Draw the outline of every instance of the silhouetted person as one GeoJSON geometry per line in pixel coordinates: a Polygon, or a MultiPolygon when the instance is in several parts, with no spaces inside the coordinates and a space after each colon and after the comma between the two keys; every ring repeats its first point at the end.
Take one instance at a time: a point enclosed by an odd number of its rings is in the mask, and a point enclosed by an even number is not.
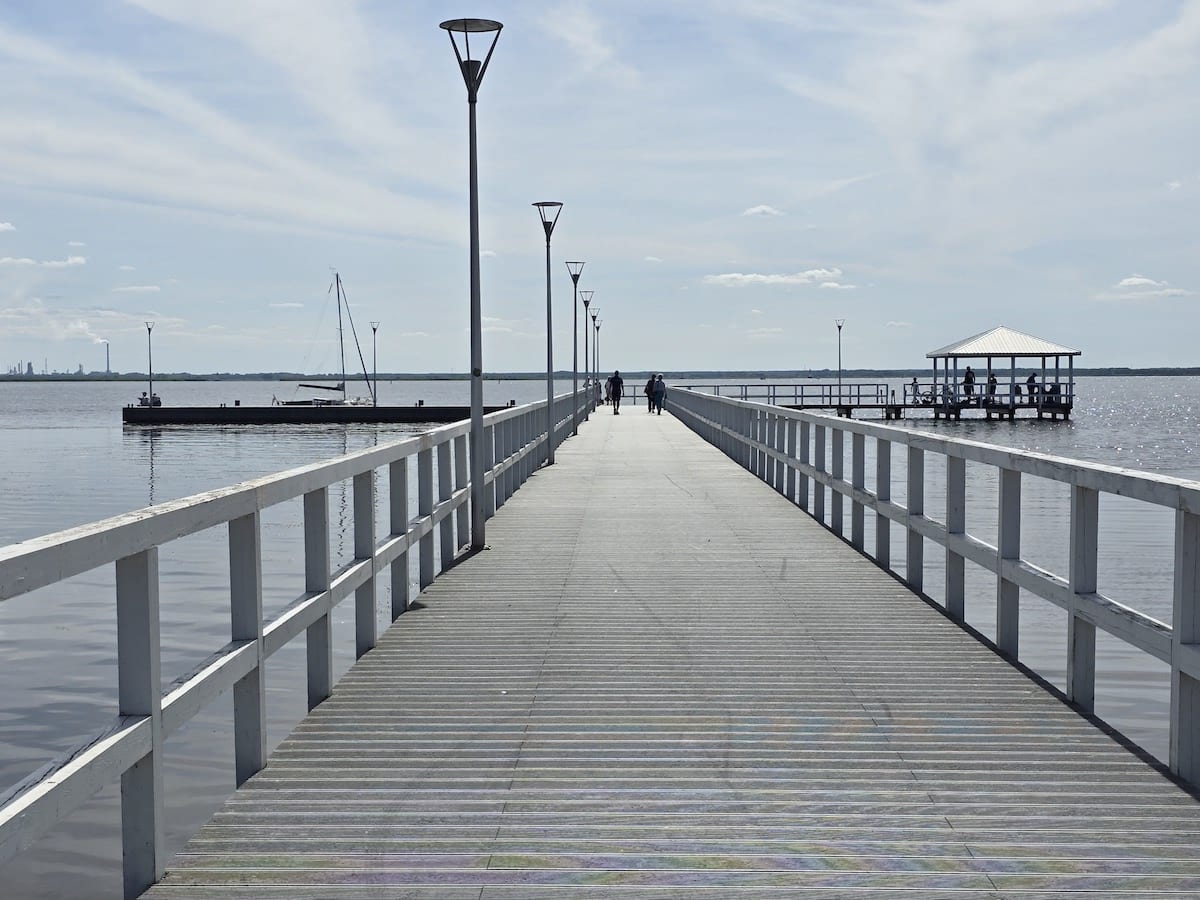
{"type": "Polygon", "coordinates": [[[666,386],[663,380],[662,374],[658,374],[654,380],[651,397],[653,406],[659,415],[662,414],[666,393],[666,386]]]}
{"type": "Polygon", "coordinates": [[[619,409],[623,391],[623,380],[620,375],[619,370],[615,370],[609,381],[611,386],[611,400],[615,414],[619,414],[619,409]]]}

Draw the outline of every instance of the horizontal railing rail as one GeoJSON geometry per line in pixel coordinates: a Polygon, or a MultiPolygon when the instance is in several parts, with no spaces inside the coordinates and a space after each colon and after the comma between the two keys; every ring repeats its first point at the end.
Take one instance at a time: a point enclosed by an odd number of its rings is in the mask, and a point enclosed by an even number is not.
{"type": "MultiPolygon", "coordinates": [[[[125,895],[135,898],[164,872],[163,742],[215,698],[232,688],[236,781],[240,785],[264,766],[268,755],[264,661],[302,634],[307,644],[307,695],[310,710],[330,695],[334,683],[331,612],[342,601],[354,595],[355,651],[359,658],[377,643],[377,578],[390,574],[392,622],[409,608],[410,551],[415,549],[419,590],[428,586],[470,544],[469,419],[398,441],[0,548],[0,602],[111,564],[115,566],[118,691],[118,716],[109,726],[0,795],[0,864],[15,856],[108,784],[120,779],[125,895]],[[165,694],[161,690],[158,551],[173,541],[217,526],[228,526],[230,639],[194,671],[180,676],[165,694]],[[263,619],[261,512],[267,508],[302,497],[305,591],[272,620],[263,619]],[[352,562],[332,568],[329,488],[342,482],[352,482],[352,562]],[[387,535],[376,535],[376,475],[383,469],[388,479],[387,535]],[[416,457],[417,516],[410,516],[409,460],[416,457]],[[435,572],[434,538],[439,541],[441,568],[435,572]]],[[[485,518],[492,516],[547,457],[545,400],[484,416],[485,518]]],[[[596,404],[581,393],[577,410],[570,392],[555,398],[555,445],[570,435],[575,414],[585,416],[596,404]]]]}
{"type": "Polygon", "coordinates": [[[681,388],[718,396],[770,404],[830,408],[841,406],[881,406],[896,402],[893,386],[884,383],[874,382],[846,382],[842,383],[808,382],[791,383],[750,382],[737,384],[688,384],[681,388]]]}
{"type": "Polygon", "coordinates": [[[915,592],[923,594],[925,545],[927,541],[945,548],[945,609],[952,618],[965,625],[965,562],[970,562],[996,577],[996,647],[1012,660],[1019,658],[1019,590],[1025,590],[1066,610],[1068,617],[1065,695],[1083,711],[1095,711],[1096,628],[1171,666],[1169,768],[1183,780],[1200,786],[1200,482],[935,435],[893,427],[729,399],[694,391],[676,390],[670,409],[689,427],[813,516],[885,569],[900,575],[891,563],[891,522],[906,529],[903,578],[915,592]],[[1102,494],[1125,497],[1174,511],[1175,520],[1172,624],[1164,623],[1098,591],[1099,499],[1102,494]],[[1069,553],[1068,573],[1052,573],[1021,558],[1021,487],[1024,474],[1061,483],[1070,488],[1069,553]],[[967,462],[993,467],[997,473],[997,542],[993,544],[971,535],[966,528],[967,462]],[[942,457],[945,467],[946,518],[940,522],[925,513],[926,456],[942,457]],[[903,447],[907,455],[906,505],[892,501],[892,446],[903,447]],[[875,441],[875,490],[866,488],[866,439],[875,441]],[[873,553],[867,553],[865,512],[874,513],[875,536],[873,553]],[[850,473],[845,472],[845,443],[850,442],[850,473]],[[844,512],[846,497],[851,505],[848,536],[844,512]]]}

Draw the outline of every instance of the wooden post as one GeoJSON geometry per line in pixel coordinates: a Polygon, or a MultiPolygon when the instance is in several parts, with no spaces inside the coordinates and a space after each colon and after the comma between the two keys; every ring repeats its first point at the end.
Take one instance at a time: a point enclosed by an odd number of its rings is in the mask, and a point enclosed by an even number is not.
{"type": "Polygon", "coordinates": [[[165,830],[163,798],[163,733],[161,711],[161,689],[158,550],[153,548],[116,561],[118,688],[118,715],[149,719],[151,728],[151,750],[121,775],[121,818],[124,894],[126,898],[135,898],[163,876],[165,869],[165,830]]]}
{"type": "MultiPolygon", "coordinates": [[[[319,593],[329,589],[331,580],[330,565],[328,488],[319,488],[304,495],[304,521],[306,592],[319,593]]],[[[327,613],[307,628],[306,641],[308,679],[308,709],[313,709],[331,694],[333,680],[331,616],[327,613]]]]}
{"type": "MultiPolygon", "coordinates": [[[[876,439],[876,498],[880,504],[891,501],[891,442],[883,439],[876,439]]],[[[875,558],[878,564],[886,570],[891,572],[890,541],[891,520],[881,512],[877,512],[875,519],[876,528],[875,543],[875,558]]]]}
{"type": "MultiPolygon", "coordinates": [[[[451,441],[443,440],[437,447],[437,464],[438,498],[439,504],[449,499],[453,490],[453,473],[451,457],[451,441]]],[[[440,571],[445,572],[453,561],[455,554],[454,527],[454,517],[446,514],[439,524],[440,550],[440,571]]]]}
{"type": "MultiPolygon", "coordinates": [[[[852,448],[852,486],[857,489],[865,490],[865,435],[854,432],[851,436],[852,448]]],[[[851,544],[860,551],[864,550],[865,544],[865,508],[859,500],[851,499],[851,544]]]]}
{"type": "MultiPolygon", "coordinates": [[[[374,470],[353,476],[354,557],[356,561],[372,559],[375,551],[375,530],[374,513],[375,497],[374,470]]],[[[376,575],[373,562],[371,578],[355,589],[356,659],[375,647],[377,639],[376,590],[376,575]]]]}
{"type": "MultiPolygon", "coordinates": [[[[813,464],[816,471],[823,474],[826,470],[826,456],[825,452],[826,426],[818,423],[815,427],[814,446],[814,457],[813,464]]],[[[813,517],[823,525],[825,520],[825,510],[826,486],[821,482],[814,479],[813,488],[813,517]]]]}
{"type": "Polygon", "coordinates": [[[907,457],[907,510],[910,521],[906,537],[906,582],[913,591],[923,594],[923,536],[913,528],[911,519],[924,517],[924,450],[909,445],[907,457]]]}
{"type": "MultiPolygon", "coordinates": [[[[966,462],[963,458],[947,455],[945,459],[946,463],[946,523],[947,535],[965,535],[966,529],[966,462]]],[[[945,607],[951,618],[959,622],[965,621],[965,560],[963,556],[952,551],[947,546],[945,562],[945,607]]]]}
{"type": "MultiPolygon", "coordinates": [[[[799,460],[803,466],[811,463],[811,426],[809,421],[804,420],[800,422],[799,447],[799,460]]],[[[800,508],[806,511],[810,510],[809,491],[809,475],[800,472],[797,479],[797,501],[800,508]]]]}
{"type": "MultiPolygon", "coordinates": [[[[496,463],[497,447],[500,440],[500,425],[486,425],[484,433],[483,456],[484,454],[483,466],[485,477],[492,473],[492,483],[484,488],[484,514],[486,520],[492,518],[500,502],[500,480],[491,472],[496,463]]],[[[579,413],[586,420],[586,406],[579,413]]]]}
{"type": "Polygon", "coordinates": [[[790,501],[795,502],[796,498],[797,473],[795,467],[789,462],[797,458],[797,423],[795,419],[788,418],[787,423],[786,446],[786,453],[789,461],[786,472],[785,494],[790,501]]]}
{"type": "MultiPolygon", "coordinates": [[[[1070,547],[1069,584],[1073,595],[1094,594],[1097,590],[1099,492],[1094,489],[1073,485],[1071,489],[1070,547]]],[[[1068,612],[1066,694],[1070,700],[1086,711],[1093,712],[1095,703],[1096,626],[1078,615],[1077,606],[1074,602],[1068,612]]]]}
{"type": "MultiPolygon", "coordinates": [[[[433,450],[418,451],[417,475],[418,485],[418,516],[424,518],[432,515],[434,506],[433,462],[433,450]]],[[[432,530],[420,537],[419,546],[419,586],[422,591],[434,581],[434,547],[432,530]]]]}
{"type": "Polygon", "coordinates": [[[831,528],[837,535],[842,536],[844,531],[843,525],[844,497],[836,487],[840,487],[844,482],[844,432],[840,427],[832,426],[832,451],[831,455],[832,473],[835,485],[830,491],[831,515],[831,528]]]}
{"type": "MultiPolygon", "coordinates": [[[[456,490],[466,489],[469,480],[468,473],[467,436],[464,434],[454,439],[453,455],[454,459],[454,485],[456,490]]],[[[456,511],[456,526],[455,555],[459,548],[470,545],[470,510],[469,503],[463,502],[456,511]]],[[[485,477],[490,467],[485,450],[484,469],[485,477]]],[[[488,504],[485,497],[485,518],[489,515],[487,508],[488,504]]],[[[485,433],[484,447],[486,448],[488,434],[485,433]]]]}
{"type": "MultiPolygon", "coordinates": [[[[408,457],[389,463],[389,502],[390,534],[394,536],[407,533],[410,526],[408,484],[408,457]]],[[[391,564],[391,617],[393,621],[408,610],[409,602],[409,553],[406,548],[391,564]]]]}
{"type": "MultiPolygon", "coordinates": [[[[1021,502],[1021,472],[1000,467],[999,474],[998,530],[998,569],[1005,560],[1020,560],[1021,502]]],[[[997,579],[996,620],[996,644],[1001,653],[1014,660],[1019,658],[1019,587],[998,574],[997,579]]]]}
{"type": "Polygon", "coordinates": [[[238,787],[263,768],[267,759],[267,729],[264,669],[260,514],[256,512],[228,522],[228,546],[230,581],[231,641],[255,643],[256,666],[235,684],[233,690],[233,716],[235,763],[235,782],[238,787]]]}
{"type": "MultiPolygon", "coordinates": [[[[1173,594],[1173,655],[1177,660],[1183,653],[1184,647],[1194,648],[1200,641],[1200,516],[1180,510],[1176,512],[1174,589],[1173,594]]],[[[1172,773],[1194,785],[1200,784],[1200,680],[1182,671],[1178,662],[1173,662],[1171,673],[1171,708],[1169,762],[1172,773]]]]}

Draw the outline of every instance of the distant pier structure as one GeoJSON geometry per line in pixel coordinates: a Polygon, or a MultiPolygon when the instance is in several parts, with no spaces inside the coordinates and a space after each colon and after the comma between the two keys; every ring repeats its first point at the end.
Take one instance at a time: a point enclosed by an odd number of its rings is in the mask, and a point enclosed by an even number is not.
{"type": "Polygon", "coordinates": [[[916,378],[905,389],[905,405],[931,408],[935,419],[959,419],[965,409],[981,410],[986,417],[1013,418],[1020,414],[1036,415],[1038,419],[1069,419],[1074,403],[1074,382],[1073,361],[1080,351],[1002,325],[927,353],[926,357],[933,360],[932,383],[922,386],[916,378]],[[1018,361],[1033,359],[1038,364],[1018,366],[1018,361]],[[1018,369],[1030,371],[1026,377],[1018,376],[1018,369]]]}

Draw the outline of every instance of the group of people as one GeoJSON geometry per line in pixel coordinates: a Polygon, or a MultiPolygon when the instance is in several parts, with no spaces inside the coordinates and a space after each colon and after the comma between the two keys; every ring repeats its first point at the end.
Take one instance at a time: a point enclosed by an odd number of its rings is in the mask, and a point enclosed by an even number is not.
{"type": "MultiPolygon", "coordinates": [[[[1040,387],[1036,374],[1031,373],[1026,380],[1025,393],[1030,404],[1036,404],[1040,392],[1044,398],[1043,402],[1054,403],[1060,395],[1060,387],[1056,384],[1040,387]]],[[[963,395],[968,405],[975,401],[975,385],[976,377],[972,368],[967,366],[961,382],[963,395]]],[[[994,373],[989,372],[986,382],[986,397],[981,393],[979,398],[981,405],[994,405],[998,386],[998,379],[994,373]]],[[[913,403],[928,403],[933,402],[932,392],[922,393],[917,378],[913,377],[909,389],[913,403]]],[[[952,384],[948,381],[941,387],[941,401],[948,403],[953,401],[952,384]]],[[[1013,388],[1014,396],[1011,401],[1019,404],[1022,390],[1018,383],[1013,388]]]]}
{"type": "MultiPolygon", "coordinates": [[[[650,413],[656,412],[661,415],[664,406],[667,389],[661,373],[650,377],[644,388],[644,393],[647,398],[647,408],[650,413]]],[[[624,389],[624,381],[618,369],[604,383],[603,403],[612,406],[614,415],[619,414],[620,406],[624,389]]]]}
{"type": "Polygon", "coordinates": [[[656,412],[661,416],[666,396],[666,386],[663,380],[663,375],[659,373],[650,377],[644,388],[644,394],[646,395],[648,412],[656,412]]]}
{"type": "MultiPolygon", "coordinates": [[[[972,401],[974,397],[975,374],[970,366],[967,366],[962,380],[963,391],[968,403],[972,401]]],[[[998,381],[994,373],[989,372],[987,380],[987,395],[990,402],[996,393],[998,384],[998,381]]]]}

